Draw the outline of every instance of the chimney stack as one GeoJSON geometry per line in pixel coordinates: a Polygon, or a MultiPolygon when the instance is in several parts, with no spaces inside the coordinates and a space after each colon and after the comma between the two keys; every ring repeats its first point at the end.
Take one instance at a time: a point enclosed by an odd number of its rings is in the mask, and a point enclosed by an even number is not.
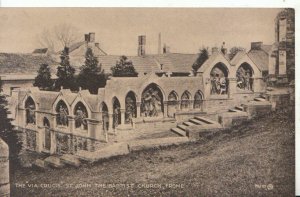
{"type": "Polygon", "coordinates": [[[263,42],[251,42],[251,50],[261,50],[261,49],[263,42]]]}
{"type": "Polygon", "coordinates": [[[89,41],[91,42],[95,42],[95,33],[94,32],[90,32],[89,35],[89,41]]]}
{"type": "Polygon", "coordinates": [[[85,42],[89,42],[90,38],[89,34],[85,34],[84,36],[85,42]]]}
{"type": "Polygon", "coordinates": [[[141,35],[139,36],[138,37],[138,56],[144,56],[146,54],[145,51],[146,40],[146,36],[145,35],[141,35]]]}
{"type": "Polygon", "coordinates": [[[158,38],[158,54],[161,54],[161,33],[159,33],[158,38]]]}
{"type": "Polygon", "coordinates": [[[163,54],[166,54],[170,53],[170,47],[168,46],[164,43],[163,50],[163,54]]]}

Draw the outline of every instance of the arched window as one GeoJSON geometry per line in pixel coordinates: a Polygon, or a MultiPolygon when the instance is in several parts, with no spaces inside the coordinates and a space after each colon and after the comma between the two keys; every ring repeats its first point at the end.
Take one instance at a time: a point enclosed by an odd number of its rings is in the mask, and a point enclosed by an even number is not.
{"type": "Polygon", "coordinates": [[[125,123],[127,124],[132,123],[132,118],[135,118],[137,114],[136,103],[136,96],[134,92],[130,91],[126,96],[125,101],[125,123]]]}
{"type": "Polygon", "coordinates": [[[50,128],[50,124],[49,120],[45,117],[43,119],[43,126],[49,128],[50,128]]]}
{"type": "Polygon", "coordinates": [[[104,131],[108,131],[109,127],[109,118],[108,109],[107,105],[103,102],[101,105],[102,118],[103,124],[103,129],[104,131]]]}
{"type": "Polygon", "coordinates": [[[188,109],[189,108],[190,100],[190,93],[187,91],[186,91],[182,94],[181,99],[181,109],[188,109]]]}
{"type": "Polygon", "coordinates": [[[201,91],[200,90],[196,92],[194,98],[194,109],[200,109],[202,112],[203,108],[203,99],[201,91]]]}
{"type": "Polygon", "coordinates": [[[159,116],[163,117],[164,108],[163,103],[163,94],[161,90],[156,84],[152,83],[145,88],[142,94],[141,113],[142,116],[147,117],[159,117],[159,116]]]}
{"type": "Polygon", "coordinates": [[[26,117],[26,124],[36,124],[36,118],[35,114],[36,106],[32,98],[30,97],[28,97],[25,103],[26,117]]]}
{"type": "Polygon", "coordinates": [[[242,64],[241,64],[237,70],[236,76],[237,80],[237,88],[243,90],[248,90],[253,91],[253,70],[251,66],[247,63],[246,62],[242,64]]]}
{"type": "Polygon", "coordinates": [[[115,96],[113,99],[113,128],[117,128],[120,123],[121,125],[121,112],[120,110],[121,106],[119,101],[115,96]]]}
{"type": "Polygon", "coordinates": [[[87,120],[88,116],[88,113],[86,108],[82,102],[78,102],[75,107],[74,113],[75,117],[75,128],[85,130],[89,129],[88,128],[87,120]]]}
{"type": "Polygon", "coordinates": [[[64,126],[68,126],[68,117],[69,113],[68,108],[64,101],[60,100],[57,105],[56,108],[56,114],[57,112],[56,121],[57,125],[64,126]]]}
{"type": "Polygon", "coordinates": [[[174,91],[172,91],[168,96],[168,117],[170,117],[174,118],[175,116],[175,115],[177,108],[178,96],[176,92],[174,91]]]}
{"type": "Polygon", "coordinates": [[[215,65],[211,71],[210,76],[211,85],[211,89],[210,93],[213,95],[214,94],[227,94],[228,92],[228,87],[229,83],[228,78],[228,72],[227,68],[224,64],[220,62],[215,65]]]}

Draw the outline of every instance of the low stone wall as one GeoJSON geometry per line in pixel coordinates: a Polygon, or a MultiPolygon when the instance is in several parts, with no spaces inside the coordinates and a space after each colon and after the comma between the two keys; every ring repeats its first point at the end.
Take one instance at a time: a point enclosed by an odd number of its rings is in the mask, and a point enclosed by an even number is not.
{"type": "Polygon", "coordinates": [[[230,128],[232,126],[239,125],[243,122],[247,120],[248,120],[248,114],[245,112],[227,112],[220,114],[218,120],[219,118],[219,123],[225,128],[230,128]]]}
{"type": "Polygon", "coordinates": [[[9,151],[8,146],[0,137],[0,196],[10,196],[10,190],[9,173],[9,151]]]}
{"type": "Polygon", "coordinates": [[[245,111],[247,112],[250,118],[257,116],[262,116],[267,114],[271,112],[272,106],[270,102],[266,101],[253,101],[248,103],[243,106],[245,111]]]}

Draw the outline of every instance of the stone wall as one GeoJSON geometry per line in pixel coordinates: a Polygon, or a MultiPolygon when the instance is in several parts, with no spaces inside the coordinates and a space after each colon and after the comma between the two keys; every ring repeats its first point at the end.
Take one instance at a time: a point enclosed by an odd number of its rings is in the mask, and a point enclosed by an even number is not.
{"type": "Polygon", "coordinates": [[[0,196],[10,196],[10,190],[9,173],[9,151],[8,146],[0,137],[0,196]]]}

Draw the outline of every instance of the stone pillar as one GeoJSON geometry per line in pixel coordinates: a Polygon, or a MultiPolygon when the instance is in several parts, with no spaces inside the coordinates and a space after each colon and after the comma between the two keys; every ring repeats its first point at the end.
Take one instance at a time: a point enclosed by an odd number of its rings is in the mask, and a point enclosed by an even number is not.
{"type": "Polygon", "coordinates": [[[163,104],[164,105],[163,108],[164,110],[163,115],[164,117],[168,117],[168,101],[164,101],[163,104]]]}
{"type": "Polygon", "coordinates": [[[50,132],[51,143],[49,144],[51,144],[50,149],[50,154],[55,154],[56,150],[56,131],[55,133],[52,129],[50,132]]]}
{"type": "Polygon", "coordinates": [[[94,143],[94,141],[90,139],[87,139],[87,150],[91,152],[95,150],[94,143]]]}
{"type": "Polygon", "coordinates": [[[73,133],[74,133],[75,127],[75,121],[74,117],[70,116],[68,118],[68,127],[70,132],[73,133]]]}
{"type": "Polygon", "coordinates": [[[123,109],[120,109],[121,117],[121,125],[124,125],[125,123],[125,111],[127,110],[123,109]]]}
{"type": "Polygon", "coordinates": [[[236,87],[237,85],[236,78],[228,78],[229,82],[229,86],[228,89],[229,93],[228,91],[229,98],[234,98],[234,96],[236,92],[236,87]]]}
{"type": "Polygon", "coordinates": [[[109,125],[108,132],[113,132],[113,114],[109,114],[109,125]]]}
{"type": "Polygon", "coordinates": [[[140,118],[141,110],[140,112],[141,102],[136,102],[137,115],[136,118],[140,118]]]}
{"type": "Polygon", "coordinates": [[[72,137],[69,133],[67,136],[68,140],[67,144],[68,142],[68,153],[72,153],[73,151],[72,138],[72,137]]]}
{"type": "Polygon", "coordinates": [[[0,138],[0,196],[5,196],[9,197],[10,195],[10,191],[9,172],[9,149],[7,144],[0,138]]]}

